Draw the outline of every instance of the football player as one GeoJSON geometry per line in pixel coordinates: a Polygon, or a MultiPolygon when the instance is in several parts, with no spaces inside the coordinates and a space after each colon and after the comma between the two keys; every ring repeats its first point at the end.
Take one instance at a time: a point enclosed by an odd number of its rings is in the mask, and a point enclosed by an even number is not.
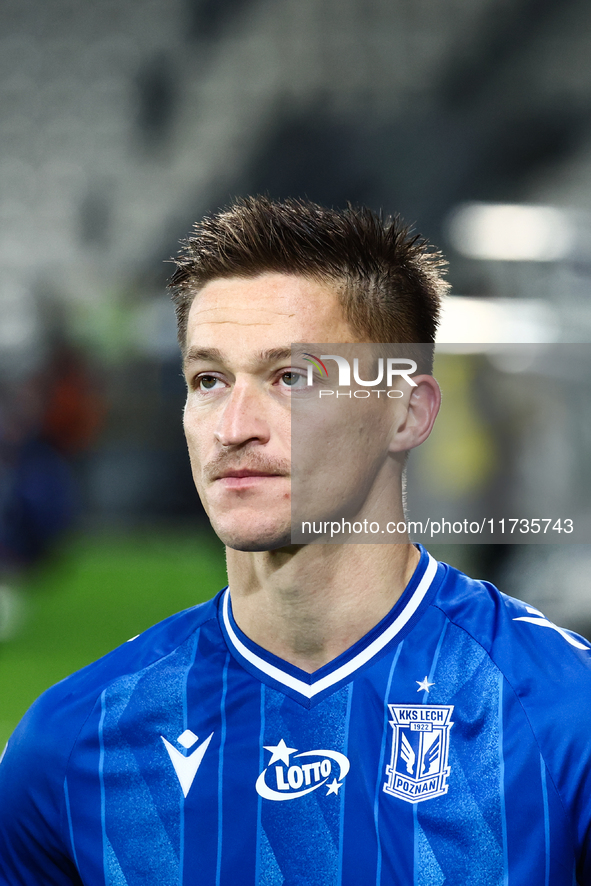
{"type": "Polygon", "coordinates": [[[363,517],[370,502],[379,518],[401,522],[405,457],[429,435],[439,406],[439,390],[426,359],[394,398],[334,399],[325,415],[328,447],[311,440],[306,464],[292,464],[292,415],[309,394],[308,365],[326,366],[320,354],[299,351],[293,344],[434,343],[444,282],[442,258],[395,220],[361,209],[331,210],[303,201],[243,200],[198,224],[185,245],[172,281],[187,388],[184,423],[195,484],[215,530],[226,545],[229,585],[211,601],[171,617],[48,691],[31,708],[9,742],[0,770],[0,884],[175,886],[323,886],[472,884],[521,886],[591,884],[591,646],[580,637],[556,627],[535,610],[435,560],[400,532],[395,544],[292,544],[292,478],[316,515],[363,517]]]}

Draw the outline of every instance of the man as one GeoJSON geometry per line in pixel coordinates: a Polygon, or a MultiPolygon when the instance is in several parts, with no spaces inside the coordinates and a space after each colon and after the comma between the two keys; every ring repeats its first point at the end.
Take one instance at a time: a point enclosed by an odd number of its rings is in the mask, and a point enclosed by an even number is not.
{"type": "MultiPolygon", "coordinates": [[[[173,283],[188,392],[184,421],[195,483],[215,529],[226,544],[229,584],[213,601],[172,617],[47,692],[31,709],[11,739],[0,772],[0,882],[11,884],[254,884],[296,886],[383,884],[590,884],[589,824],[591,820],[590,646],[521,603],[434,560],[403,537],[398,544],[291,544],[291,407],[308,373],[292,343],[328,342],[350,348],[364,342],[433,342],[442,292],[441,259],[389,218],[385,221],[362,209],[337,212],[299,201],[275,203],[260,198],[243,201],[198,225],[179,260],[173,283]]],[[[424,365],[408,385],[360,418],[347,401],[339,433],[331,437],[347,513],[361,512],[370,499],[382,514],[402,515],[402,477],[406,453],[427,438],[439,407],[439,390],[424,365]],[[358,471],[347,468],[338,447],[341,432],[357,443],[358,471]]],[[[315,484],[334,491],[334,477],[326,485],[319,473],[315,484]]]]}

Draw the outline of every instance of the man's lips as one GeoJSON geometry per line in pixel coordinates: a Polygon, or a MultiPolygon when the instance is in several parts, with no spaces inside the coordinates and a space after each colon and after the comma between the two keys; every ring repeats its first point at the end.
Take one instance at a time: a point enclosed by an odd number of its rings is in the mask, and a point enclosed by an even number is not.
{"type": "Polygon", "coordinates": [[[219,483],[226,488],[233,489],[245,488],[259,483],[282,478],[285,474],[245,469],[226,471],[216,477],[214,481],[219,483]]]}

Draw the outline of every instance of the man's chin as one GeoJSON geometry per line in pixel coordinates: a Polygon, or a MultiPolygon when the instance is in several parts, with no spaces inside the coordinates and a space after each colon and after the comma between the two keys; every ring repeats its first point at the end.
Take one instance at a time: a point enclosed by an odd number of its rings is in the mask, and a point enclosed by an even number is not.
{"type": "Polygon", "coordinates": [[[213,528],[220,539],[227,547],[238,551],[251,552],[258,552],[274,550],[291,545],[291,526],[278,528],[274,527],[248,527],[248,529],[214,525],[213,528]]]}

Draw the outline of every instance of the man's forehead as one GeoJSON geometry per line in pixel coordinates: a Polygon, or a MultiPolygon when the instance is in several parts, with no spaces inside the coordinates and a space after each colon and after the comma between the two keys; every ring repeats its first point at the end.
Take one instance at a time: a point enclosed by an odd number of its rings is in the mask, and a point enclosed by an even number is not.
{"type": "Polygon", "coordinates": [[[300,275],[272,272],[268,272],[250,277],[224,277],[211,279],[202,287],[196,296],[194,306],[207,311],[229,306],[237,310],[248,311],[257,301],[275,303],[278,311],[283,312],[293,299],[310,298],[316,301],[336,298],[336,288],[323,282],[300,275]]]}
{"type": "Polygon", "coordinates": [[[296,310],[286,305],[283,310],[279,305],[272,308],[265,308],[263,315],[260,305],[244,305],[235,300],[228,299],[224,300],[220,299],[212,305],[197,295],[191,307],[191,312],[194,325],[216,324],[234,322],[243,325],[271,325],[273,317],[279,318],[283,317],[288,318],[295,315],[296,310]]]}
{"type": "Polygon", "coordinates": [[[295,275],[270,273],[251,278],[221,278],[210,281],[196,295],[189,312],[187,345],[216,346],[239,331],[253,343],[256,337],[269,338],[260,347],[271,347],[281,343],[295,341],[320,341],[351,340],[353,333],[345,319],[336,288],[328,284],[295,275]]]}

